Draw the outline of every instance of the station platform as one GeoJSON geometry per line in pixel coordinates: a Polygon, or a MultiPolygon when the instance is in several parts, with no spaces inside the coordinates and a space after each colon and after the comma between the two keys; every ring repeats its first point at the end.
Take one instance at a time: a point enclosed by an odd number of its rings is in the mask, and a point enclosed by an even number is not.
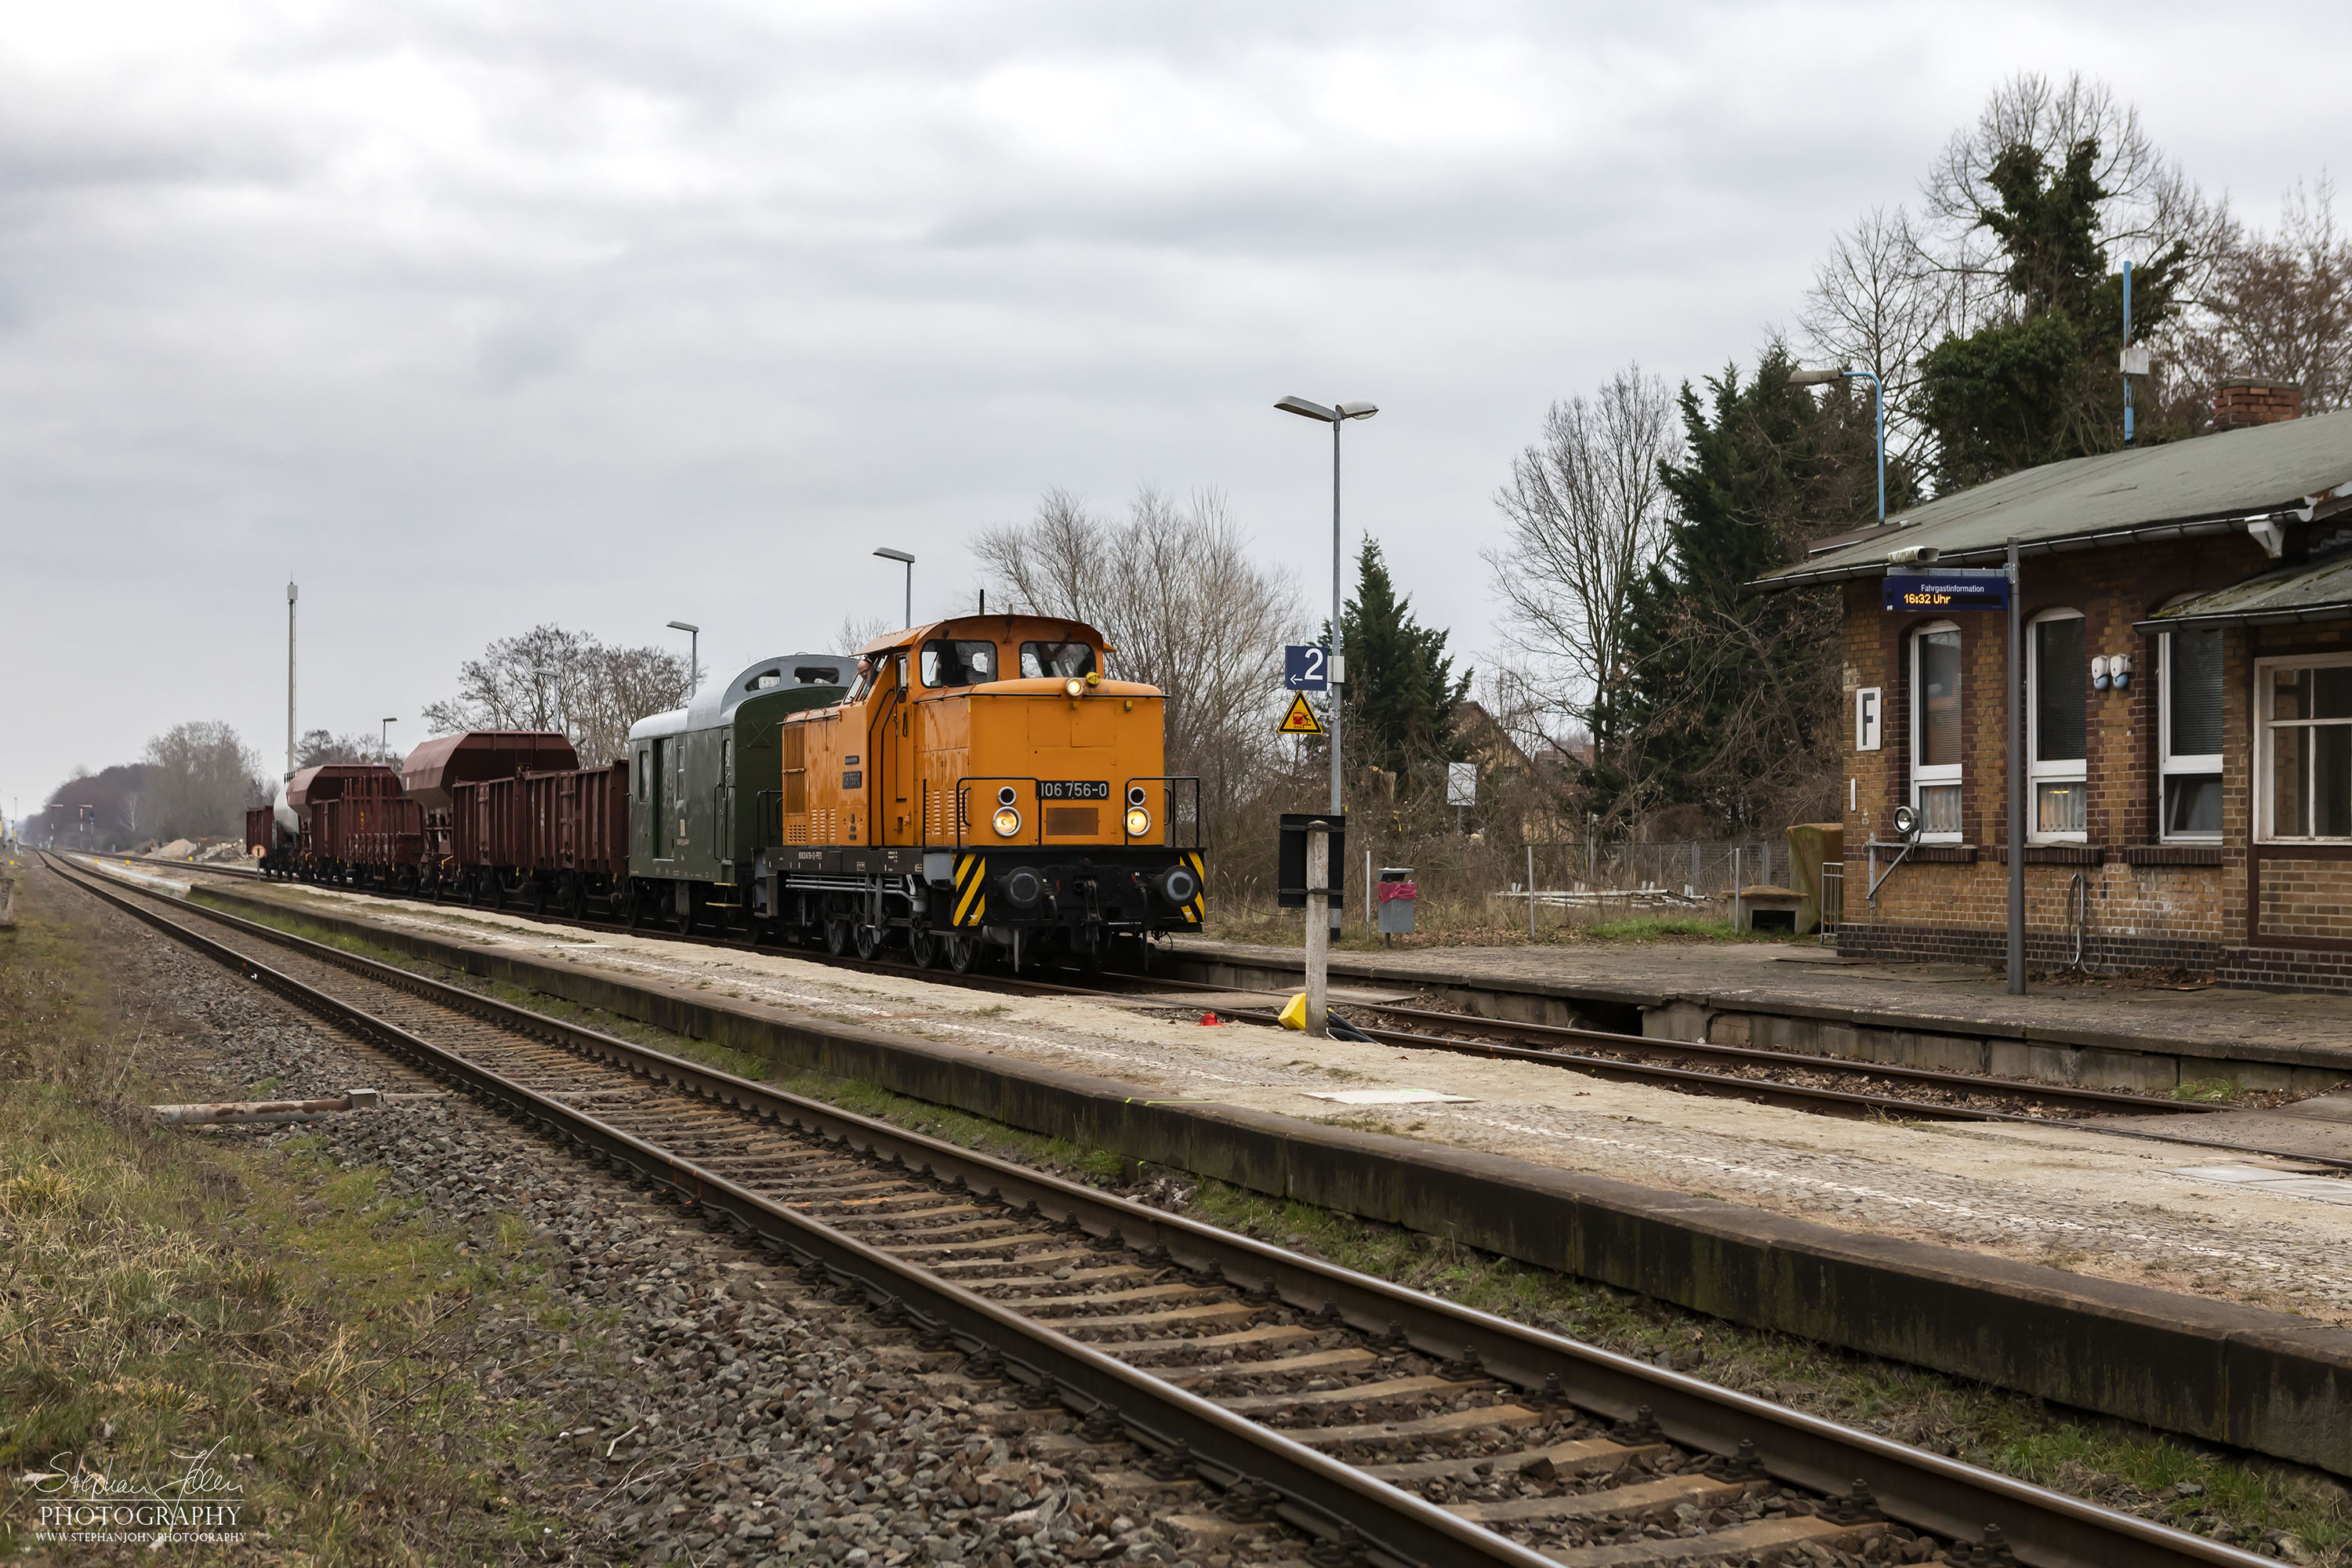
{"type": "MultiPolygon", "coordinates": [[[[2074,975],[2037,978],[2022,997],[2009,995],[2003,975],[1980,966],[1848,959],[1813,942],[1663,941],[1335,952],[1330,963],[1335,983],[1435,994],[1481,1016],[1596,1027],[1657,1037],[1774,1047],[1864,1059],[2158,1093],[2221,1083],[2254,1090],[2315,1090],[2352,1080],[2352,995],[2289,994],[2074,975]]],[[[1204,982],[1279,988],[1300,983],[1304,958],[1297,948],[1180,939],[1164,971],[1204,982]]]]}

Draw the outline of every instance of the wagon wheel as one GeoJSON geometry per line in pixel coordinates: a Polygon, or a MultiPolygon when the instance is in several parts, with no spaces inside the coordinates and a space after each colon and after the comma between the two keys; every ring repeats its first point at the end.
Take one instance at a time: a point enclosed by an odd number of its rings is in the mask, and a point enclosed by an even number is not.
{"type": "Polygon", "coordinates": [[[436,875],[429,885],[429,896],[433,903],[439,904],[445,900],[446,889],[444,881],[436,875]]]}
{"type": "Polygon", "coordinates": [[[549,889],[544,879],[534,879],[530,887],[529,898],[530,911],[535,917],[544,915],[548,901],[549,889]]]}
{"type": "Polygon", "coordinates": [[[509,893],[502,876],[493,869],[486,873],[488,902],[493,910],[503,910],[508,902],[509,893]]]}
{"type": "Polygon", "coordinates": [[[677,933],[682,936],[690,935],[694,930],[695,919],[691,893],[689,889],[682,907],[674,903],[671,922],[677,933]]]}
{"type": "Polygon", "coordinates": [[[574,921],[586,918],[588,900],[585,879],[575,872],[567,878],[564,891],[564,909],[574,921]]]}
{"type": "Polygon", "coordinates": [[[646,912],[640,889],[632,884],[625,888],[620,896],[620,911],[625,927],[632,931],[639,929],[644,923],[646,912]]]}
{"type": "Polygon", "coordinates": [[[464,904],[469,907],[476,905],[478,901],[480,890],[478,878],[470,876],[461,879],[458,895],[464,904]]]}
{"type": "Polygon", "coordinates": [[[861,923],[855,928],[856,954],[862,960],[871,961],[877,956],[883,943],[885,934],[879,928],[861,923]]]}
{"type": "Polygon", "coordinates": [[[850,943],[850,922],[845,919],[833,919],[826,922],[824,931],[824,945],[829,954],[836,957],[841,956],[848,950],[850,943]]]}
{"type": "Polygon", "coordinates": [[[909,929],[908,936],[909,954],[915,965],[920,969],[930,969],[940,962],[941,940],[927,928],[909,929]]]}
{"type": "Polygon", "coordinates": [[[948,966],[954,973],[966,974],[984,967],[986,947],[976,934],[960,932],[946,936],[943,941],[948,966]]]}

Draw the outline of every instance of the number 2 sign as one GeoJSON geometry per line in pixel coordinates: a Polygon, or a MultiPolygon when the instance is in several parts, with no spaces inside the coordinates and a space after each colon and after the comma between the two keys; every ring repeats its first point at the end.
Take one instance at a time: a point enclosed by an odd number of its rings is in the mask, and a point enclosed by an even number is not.
{"type": "Polygon", "coordinates": [[[1328,689],[1328,649],[1321,646],[1310,645],[1286,645],[1284,687],[1296,691],[1325,691],[1328,689]]]}

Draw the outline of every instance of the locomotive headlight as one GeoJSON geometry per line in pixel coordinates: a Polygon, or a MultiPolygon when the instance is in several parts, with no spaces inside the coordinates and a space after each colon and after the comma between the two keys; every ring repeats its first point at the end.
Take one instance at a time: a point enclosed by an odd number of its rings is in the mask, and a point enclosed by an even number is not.
{"type": "Polygon", "coordinates": [[[1084,681],[1077,678],[1071,678],[1065,682],[1066,695],[1075,700],[1085,695],[1087,689],[1084,681]]]}
{"type": "Polygon", "coordinates": [[[1128,810],[1125,816],[1126,833],[1130,837],[1141,837],[1149,832],[1151,821],[1149,812],[1142,807],[1134,807],[1128,810]]]}
{"type": "Polygon", "coordinates": [[[1021,814],[1012,806],[1003,806],[993,814],[992,826],[999,836],[1010,838],[1019,832],[1022,823],[1021,814]]]}

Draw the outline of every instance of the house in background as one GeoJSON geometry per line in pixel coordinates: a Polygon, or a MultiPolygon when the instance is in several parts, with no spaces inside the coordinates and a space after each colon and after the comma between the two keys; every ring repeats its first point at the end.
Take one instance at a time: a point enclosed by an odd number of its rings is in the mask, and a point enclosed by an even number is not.
{"type": "Polygon", "coordinates": [[[2048,465],[1938,499],[1879,526],[1821,542],[1805,559],[1755,584],[1762,592],[1834,584],[1843,594],[1846,785],[1843,953],[2000,963],[2007,942],[2007,743],[2011,695],[2023,705],[2028,962],[2040,968],[2081,962],[2095,973],[2166,967],[2271,989],[2352,990],[2352,411],[2303,418],[2296,389],[2242,380],[2216,391],[2216,433],[2187,441],[2048,465]],[[2007,615],[1888,612],[1881,600],[1889,552],[1932,546],[1939,567],[2000,565],[2008,540],[2019,542],[2022,690],[2006,694],[2007,615]],[[1892,813],[1906,805],[1919,817],[1917,843],[1870,898],[1868,871],[1895,858],[1892,813]]]}

